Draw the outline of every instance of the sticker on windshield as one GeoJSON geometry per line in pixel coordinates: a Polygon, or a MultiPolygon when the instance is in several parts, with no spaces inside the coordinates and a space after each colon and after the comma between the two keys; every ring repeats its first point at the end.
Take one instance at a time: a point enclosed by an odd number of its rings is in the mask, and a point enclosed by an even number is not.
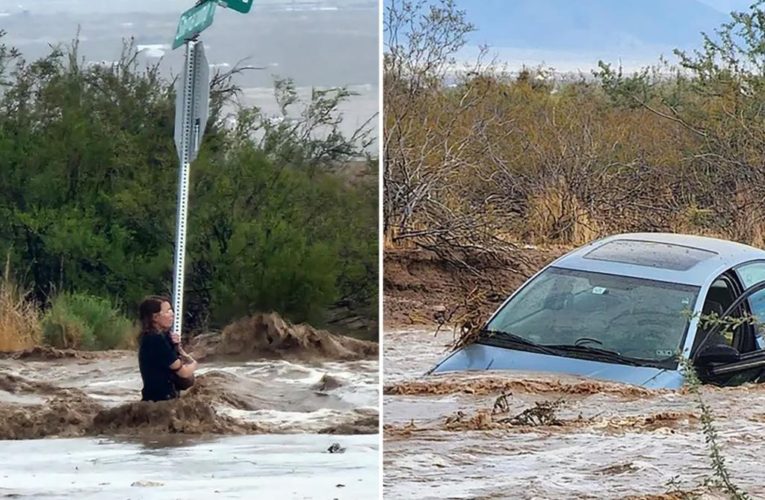
{"type": "Polygon", "coordinates": [[[607,293],[607,289],[604,287],[594,287],[592,291],[593,294],[597,294],[602,295],[607,293]]]}
{"type": "Polygon", "coordinates": [[[686,305],[686,306],[690,304],[690,299],[688,298],[684,298],[682,301],[682,305],[686,305]]]}
{"type": "Polygon", "coordinates": [[[656,350],[656,353],[657,357],[663,357],[667,358],[672,356],[673,355],[673,351],[671,350],[656,350]]]}

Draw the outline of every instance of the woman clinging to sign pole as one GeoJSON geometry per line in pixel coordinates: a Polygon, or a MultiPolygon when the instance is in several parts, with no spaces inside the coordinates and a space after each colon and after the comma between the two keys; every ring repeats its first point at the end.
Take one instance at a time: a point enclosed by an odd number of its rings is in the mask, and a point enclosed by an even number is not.
{"type": "Polygon", "coordinates": [[[174,314],[169,299],[159,296],[150,296],[143,301],[139,308],[141,327],[138,356],[141,375],[143,382],[142,401],[163,401],[179,397],[180,391],[190,388],[193,384],[197,362],[182,350],[179,335],[170,333],[174,318],[174,314]]]}

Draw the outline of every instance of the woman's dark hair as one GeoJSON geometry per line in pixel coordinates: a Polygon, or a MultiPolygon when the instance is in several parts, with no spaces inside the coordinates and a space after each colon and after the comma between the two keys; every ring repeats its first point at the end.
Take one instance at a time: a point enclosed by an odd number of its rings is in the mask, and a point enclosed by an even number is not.
{"type": "Polygon", "coordinates": [[[154,324],[153,315],[160,312],[161,310],[162,303],[166,302],[170,303],[170,298],[163,296],[153,295],[145,298],[139,306],[139,316],[141,327],[140,337],[154,330],[154,324]]]}

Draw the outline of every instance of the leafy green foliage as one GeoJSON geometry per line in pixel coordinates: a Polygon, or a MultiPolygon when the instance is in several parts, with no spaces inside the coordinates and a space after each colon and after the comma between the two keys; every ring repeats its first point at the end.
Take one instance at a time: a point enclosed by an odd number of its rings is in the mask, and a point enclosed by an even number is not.
{"type": "MultiPolygon", "coordinates": [[[[15,51],[0,44],[0,250],[12,252],[12,268],[22,270],[24,285],[30,286],[41,303],[54,289],[117,299],[119,308],[132,315],[143,295],[171,292],[178,162],[173,141],[174,99],[173,83],[163,79],[156,67],[138,68],[134,46],[127,44],[120,59],[111,66],[85,65],[79,61],[76,42],[68,51],[56,49],[47,57],[29,64],[15,51]]],[[[233,319],[258,310],[276,310],[294,320],[317,320],[325,309],[342,298],[369,304],[376,300],[377,199],[370,185],[347,182],[333,171],[365,156],[371,132],[366,126],[347,138],[338,130],[342,116],[337,108],[351,95],[345,88],[314,92],[309,103],[301,103],[291,82],[278,80],[275,91],[285,115],[277,121],[255,108],[239,108],[233,127],[224,127],[225,113],[238,90],[232,82],[235,72],[214,76],[211,88],[211,115],[199,158],[192,164],[184,324],[189,330],[223,325],[233,319]],[[294,106],[305,106],[303,113],[290,112],[294,106]]],[[[80,328],[84,344],[92,343],[87,328],[63,313],[61,322],[80,328]]]]}
{"type": "Polygon", "coordinates": [[[91,350],[113,349],[127,344],[135,333],[132,322],[124,316],[107,300],[88,295],[72,293],[61,293],[54,298],[50,308],[42,319],[43,338],[46,344],[61,348],[71,348],[91,350]]]}

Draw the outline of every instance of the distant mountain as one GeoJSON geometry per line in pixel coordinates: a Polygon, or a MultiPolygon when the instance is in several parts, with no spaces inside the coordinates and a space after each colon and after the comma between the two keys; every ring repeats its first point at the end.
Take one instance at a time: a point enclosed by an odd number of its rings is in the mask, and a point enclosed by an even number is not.
{"type": "Polygon", "coordinates": [[[468,19],[478,30],[470,36],[470,45],[487,44],[493,47],[505,47],[574,53],[594,53],[634,55],[643,54],[656,54],[657,48],[687,48],[699,46],[701,31],[709,33],[730,18],[722,9],[728,4],[737,8],[738,0],[488,0],[457,0],[457,7],[466,11],[468,19]]]}

